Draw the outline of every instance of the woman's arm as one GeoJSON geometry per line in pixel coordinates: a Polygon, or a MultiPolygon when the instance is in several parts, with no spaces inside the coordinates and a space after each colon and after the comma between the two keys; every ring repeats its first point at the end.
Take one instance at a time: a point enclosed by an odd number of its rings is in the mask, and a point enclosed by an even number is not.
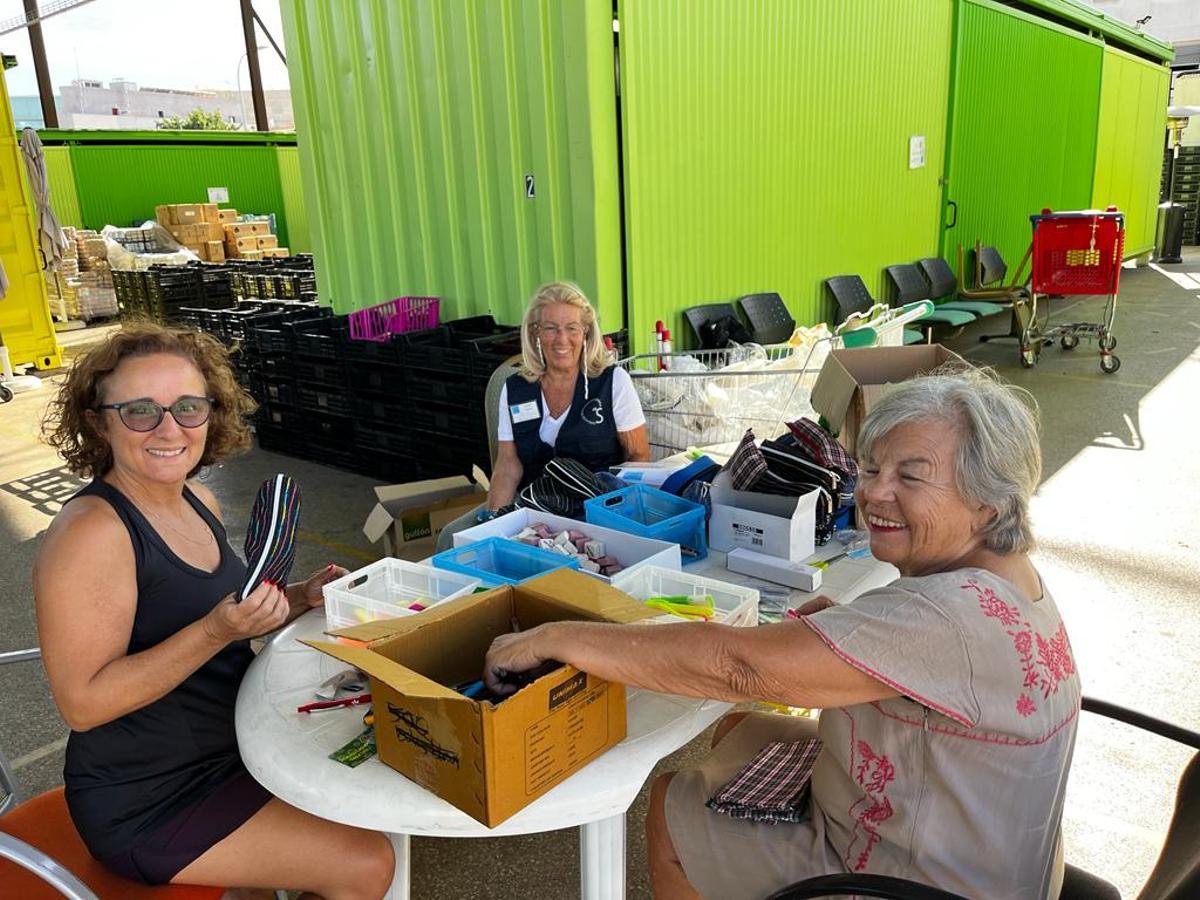
{"type": "Polygon", "coordinates": [[[289,610],[283,591],[265,584],[239,605],[228,596],[209,613],[152,648],[130,655],[126,654],[138,601],[134,554],[127,531],[109,507],[82,497],[61,512],[49,529],[34,569],[34,589],[40,643],[49,684],[63,718],[72,729],[82,731],[97,727],[163,697],[231,641],[264,633],[282,624],[289,610]]]}
{"type": "Polygon", "coordinates": [[[642,461],[649,461],[651,457],[646,427],[642,425],[631,430],[618,432],[618,437],[625,454],[625,462],[642,461]]]}
{"type": "Polygon", "coordinates": [[[523,474],[523,467],[516,450],[515,442],[508,440],[500,440],[497,445],[497,458],[494,465],[488,495],[487,505],[490,510],[496,510],[511,503],[515,496],[523,474]]]}
{"type": "Polygon", "coordinates": [[[661,692],[736,702],[764,700],[800,707],[838,707],[899,696],[893,689],[843,661],[802,621],[790,621],[750,628],[737,628],[707,623],[686,623],[663,625],[619,625],[573,622],[553,622],[525,632],[497,637],[487,655],[485,677],[492,690],[506,691],[499,672],[525,671],[553,658],[607,680],[661,692]]]}

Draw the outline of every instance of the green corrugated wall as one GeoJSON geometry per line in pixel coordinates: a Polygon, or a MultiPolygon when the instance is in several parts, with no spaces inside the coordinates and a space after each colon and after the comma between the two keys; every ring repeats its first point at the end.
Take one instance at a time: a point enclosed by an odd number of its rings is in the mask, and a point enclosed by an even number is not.
{"type": "Polygon", "coordinates": [[[69,148],[62,146],[46,146],[44,150],[46,173],[51,195],[51,205],[62,226],[82,227],[82,217],[69,148]]]}
{"type": "Polygon", "coordinates": [[[762,0],[750,11],[740,3],[686,0],[622,0],[619,6],[630,326],[639,348],[645,349],[657,318],[668,322],[676,341],[690,341],[682,314],[684,307],[761,291],[779,291],[798,323],[809,324],[828,318],[833,309],[823,292],[823,279],[836,274],[859,273],[877,297],[883,290],[883,267],[937,252],[952,11],[950,0],[925,2],[918,17],[908,3],[871,0],[762,0]],[[909,143],[912,136],[925,137],[925,166],[909,169],[909,143]]]}
{"type": "Polygon", "coordinates": [[[1092,192],[1092,206],[1099,209],[1113,204],[1126,213],[1125,257],[1129,258],[1151,251],[1154,243],[1159,184],[1162,166],[1163,132],[1170,75],[1169,69],[1107,46],[1104,51],[1096,162],[1092,192]]]}
{"type": "Polygon", "coordinates": [[[153,218],[155,205],[206,202],[208,187],[228,187],[229,205],[244,213],[276,213],[280,245],[287,245],[288,232],[282,215],[284,208],[276,150],[274,146],[210,146],[168,143],[160,144],[77,144],[70,147],[83,224],[96,230],[106,225],[127,226],[153,218]]]}
{"type": "Polygon", "coordinates": [[[287,247],[294,253],[308,253],[312,251],[312,242],[305,208],[298,150],[295,146],[287,147],[277,147],[279,178],[283,201],[283,217],[286,221],[288,238],[287,247]]]}
{"type": "Polygon", "coordinates": [[[1045,208],[1064,210],[1090,207],[1095,166],[1103,45],[1095,39],[988,0],[959,0],[946,196],[957,205],[957,225],[944,231],[943,254],[953,263],[958,242],[969,248],[977,240],[997,246],[1013,271],[1032,240],[1029,216],[1045,208]]]}
{"type": "Polygon", "coordinates": [[[390,4],[375,0],[282,0],[282,9],[305,195],[321,293],[341,312],[367,306],[407,293],[443,296],[443,319],[491,311],[501,321],[516,322],[533,288],[551,278],[574,278],[598,304],[605,328],[621,326],[619,207],[611,4],[594,0],[419,0],[390,4]],[[533,176],[533,197],[526,196],[525,175],[533,176]]]}

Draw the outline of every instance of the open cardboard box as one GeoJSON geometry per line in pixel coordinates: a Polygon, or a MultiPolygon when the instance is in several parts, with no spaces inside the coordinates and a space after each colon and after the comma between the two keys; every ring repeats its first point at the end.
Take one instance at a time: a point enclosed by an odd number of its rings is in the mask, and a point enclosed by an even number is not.
{"type": "Polygon", "coordinates": [[[514,617],[523,631],[549,621],[574,620],[631,623],[658,615],[621,591],[574,571],[560,570],[527,582],[449,601],[407,618],[378,621],[330,633],[357,643],[312,640],[303,642],[369,674],[378,754],[385,763],[489,827],[495,827],[626,737],[625,687],[564,666],[541,677],[499,704],[472,700],[447,687],[480,678],[487,649],[495,637],[511,632],[514,617]]]}
{"type": "Polygon", "coordinates": [[[823,415],[843,446],[852,454],[856,453],[857,436],[863,420],[872,406],[895,384],[948,363],[968,364],[959,356],[939,344],[895,347],[877,347],[835,350],[830,352],[811,391],[811,403],[814,409],[823,415]]]}
{"type": "Polygon", "coordinates": [[[372,544],[383,538],[386,556],[419,560],[433,554],[435,540],[445,526],[469,510],[485,502],[488,488],[487,477],[476,467],[471,478],[456,476],[397,485],[377,486],[375,490],[378,502],[364,523],[363,532],[372,544]]]}
{"type": "Polygon", "coordinates": [[[709,544],[715,550],[728,552],[740,548],[794,561],[805,560],[813,554],[815,547],[815,526],[816,506],[820,491],[815,490],[798,497],[772,495],[734,489],[731,474],[721,471],[713,481],[710,492],[711,512],[709,527],[709,544]]]}

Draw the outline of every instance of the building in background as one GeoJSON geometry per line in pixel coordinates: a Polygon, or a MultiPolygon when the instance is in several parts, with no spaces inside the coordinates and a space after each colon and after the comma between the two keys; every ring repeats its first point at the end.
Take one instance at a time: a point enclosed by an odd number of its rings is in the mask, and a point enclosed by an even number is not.
{"type": "MultiPolygon", "coordinates": [[[[26,127],[31,127],[39,130],[45,127],[40,98],[34,94],[29,96],[11,96],[11,104],[15,127],[18,131],[26,127]]],[[[60,102],[56,96],[56,104],[60,102]]]]}
{"type": "MultiPolygon", "coordinates": [[[[250,91],[186,90],[141,86],[124,79],[115,79],[106,84],[96,79],[76,79],[61,88],[56,103],[61,127],[65,129],[149,130],[157,128],[159,120],[187,114],[198,108],[208,112],[218,112],[227,120],[249,129],[254,130],[253,102],[250,91]]],[[[291,97],[289,90],[264,91],[270,131],[295,131],[291,97]]],[[[15,106],[18,98],[14,98],[14,115],[18,115],[15,106]]]]}

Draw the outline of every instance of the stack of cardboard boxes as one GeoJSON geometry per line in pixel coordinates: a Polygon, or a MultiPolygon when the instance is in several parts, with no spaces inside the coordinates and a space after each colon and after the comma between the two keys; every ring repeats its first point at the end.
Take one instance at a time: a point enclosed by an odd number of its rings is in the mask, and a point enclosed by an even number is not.
{"type": "Polygon", "coordinates": [[[86,321],[117,315],[118,307],[104,238],[93,230],[81,229],[74,232],[74,246],[79,271],[75,279],[68,279],[68,283],[76,280],[75,288],[78,317],[86,321]]]}
{"type": "Polygon", "coordinates": [[[178,242],[194,252],[200,259],[212,262],[222,262],[229,258],[257,259],[289,256],[287,248],[280,248],[267,220],[240,221],[236,209],[220,209],[215,203],[163,205],[156,207],[156,217],[160,225],[167,229],[178,242]]]}

